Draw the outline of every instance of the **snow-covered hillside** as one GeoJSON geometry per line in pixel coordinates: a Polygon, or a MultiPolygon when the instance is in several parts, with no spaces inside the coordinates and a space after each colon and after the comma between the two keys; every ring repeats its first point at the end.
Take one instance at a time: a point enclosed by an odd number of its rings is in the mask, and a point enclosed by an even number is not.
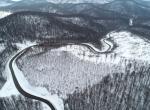
{"type": "Polygon", "coordinates": [[[0,12],[0,19],[5,17],[11,14],[11,12],[1,11],[0,12]]]}
{"type": "Polygon", "coordinates": [[[115,32],[110,35],[111,39],[115,41],[114,42],[117,44],[117,48],[114,51],[114,53],[118,54],[116,55],[119,56],[124,57],[128,59],[133,59],[145,61],[150,61],[150,42],[147,40],[139,36],[133,34],[129,32],[123,31],[121,32],[115,32]]]}

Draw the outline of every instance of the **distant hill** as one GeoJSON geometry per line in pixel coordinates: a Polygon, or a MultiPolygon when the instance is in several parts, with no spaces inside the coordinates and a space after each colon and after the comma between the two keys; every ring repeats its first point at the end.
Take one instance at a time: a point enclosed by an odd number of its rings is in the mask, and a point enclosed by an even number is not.
{"type": "Polygon", "coordinates": [[[100,34],[97,32],[91,29],[74,24],[70,22],[64,21],[66,20],[59,19],[59,17],[57,14],[53,14],[41,12],[18,12],[0,20],[0,34],[1,38],[5,40],[16,41],[21,41],[24,39],[28,39],[32,40],[39,39],[56,39],[54,38],[61,39],[67,39],[89,41],[96,39],[100,37],[100,34]]]}
{"type": "Polygon", "coordinates": [[[102,8],[108,10],[120,13],[130,17],[142,17],[140,18],[145,17],[150,17],[150,8],[146,7],[143,6],[142,2],[141,2],[134,0],[116,0],[107,4],[104,4],[102,8]]]}

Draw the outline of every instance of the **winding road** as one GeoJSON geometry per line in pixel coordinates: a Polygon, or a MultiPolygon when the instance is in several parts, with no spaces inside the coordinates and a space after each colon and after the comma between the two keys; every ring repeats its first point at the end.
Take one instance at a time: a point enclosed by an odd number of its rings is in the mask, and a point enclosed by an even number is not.
{"type": "Polygon", "coordinates": [[[9,66],[12,76],[15,86],[20,93],[24,96],[28,98],[34,99],[40,101],[41,101],[47,104],[51,109],[52,110],[56,110],[56,109],[52,103],[45,99],[31,94],[32,93],[29,93],[23,89],[22,88],[18,81],[18,79],[16,77],[14,70],[12,66],[14,61],[16,61],[16,59],[20,56],[26,51],[32,47],[34,47],[32,46],[30,47],[29,47],[23,50],[18,53],[10,60],[9,65],[9,66]]]}
{"type": "Polygon", "coordinates": [[[113,43],[109,41],[109,40],[107,39],[111,37],[110,33],[108,34],[108,38],[106,38],[101,39],[101,44],[106,45],[105,48],[106,46],[106,50],[101,50],[95,47],[93,47],[95,46],[89,43],[82,43],[79,45],[81,45],[85,46],[93,52],[93,53],[97,54],[101,54],[108,53],[112,51],[114,47],[113,43]]]}
{"type": "MultiPolygon", "coordinates": [[[[16,76],[15,71],[13,67],[13,63],[21,56],[29,49],[35,46],[39,46],[38,45],[34,45],[29,47],[28,47],[24,49],[19,52],[14,56],[13,56],[9,62],[9,69],[10,69],[14,84],[15,84],[15,86],[20,93],[24,96],[28,98],[34,99],[45,103],[46,104],[52,109],[50,110],[57,110],[55,106],[48,100],[32,94],[33,93],[28,93],[27,91],[22,88],[16,76]]],[[[111,50],[113,48],[110,41],[107,41],[107,39],[102,39],[102,43],[103,43],[108,46],[107,47],[106,51],[101,52],[94,48],[95,47],[90,44],[86,43],[80,44],[85,46],[95,53],[104,53],[111,50]]],[[[68,44],[69,46],[69,43],[68,44]]]]}

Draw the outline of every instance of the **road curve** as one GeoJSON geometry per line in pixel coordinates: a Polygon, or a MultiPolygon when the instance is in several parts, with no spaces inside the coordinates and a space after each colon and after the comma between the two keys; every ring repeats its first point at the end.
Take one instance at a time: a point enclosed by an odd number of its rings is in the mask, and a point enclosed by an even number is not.
{"type": "Polygon", "coordinates": [[[56,110],[56,109],[52,103],[45,99],[34,95],[32,95],[23,89],[22,88],[17,79],[14,71],[12,65],[13,63],[16,59],[17,58],[21,55],[26,51],[32,47],[34,47],[32,46],[30,47],[29,47],[23,50],[18,53],[10,60],[9,65],[9,66],[12,76],[15,86],[20,93],[24,96],[28,98],[34,99],[40,101],[41,101],[48,105],[51,109],[52,110],[56,110]]]}
{"type": "MultiPolygon", "coordinates": [[[[85,46],[93,52],[93,53],[98,54],[102,54],[111,52],[114,46],[113,47],[113,43],[107,40],[109,38],[105,38],[101,40],[103,44],[105,44],[109,47],[104,51],[97,51],[94,47],[93,45],[92,47],[90,43],[82,43],[79,45],[81,45],[85,46]]],[[[109,34],[109,36],[110,36],[110,35],[109,34]]]]}

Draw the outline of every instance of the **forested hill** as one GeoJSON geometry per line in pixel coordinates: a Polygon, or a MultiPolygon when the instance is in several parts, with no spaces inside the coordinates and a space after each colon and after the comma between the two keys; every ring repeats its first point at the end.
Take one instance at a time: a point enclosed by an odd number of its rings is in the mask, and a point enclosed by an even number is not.
{"type": "Polygon", "coordinates": [[[53,39],[55,38],[60,39],[58,38],[65,39],[66,39],[85,40],[87,41],[88,40],[90,41],[98,38],[100,35],[99,33],[91,29],[77,25],[67,21],[58,18],[60,17],[55,14],[53,14],[41,12],[31,12],[27,11],[29,12],[18,12],[0,20],[0,35],[3,40],[17,41],[21,41],[24,39],[34,40],[37,39],[53,39]]]}

